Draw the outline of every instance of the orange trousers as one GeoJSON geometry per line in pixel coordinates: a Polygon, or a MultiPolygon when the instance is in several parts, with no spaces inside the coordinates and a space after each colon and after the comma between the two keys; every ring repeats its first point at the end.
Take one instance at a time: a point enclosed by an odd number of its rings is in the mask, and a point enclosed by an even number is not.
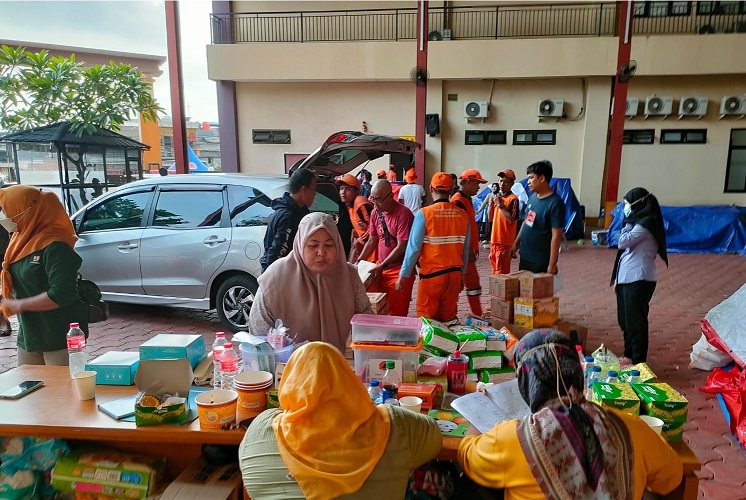
{"type": "Polygon", "coordinates": [[[511,258],[510,253],[511,245],[506,245],[498,243],[494,243],[490,245],[489,259],[493,274],[509,274],[511,269],[511,258]]]}
{"type": "Polygon", "coordinates": [[[443,275],[425,279],[420,278],[418,286],[418,294],[416,300],[416,312],[417,316],[424,316],[442,322],[447,323],[458,319],[458,300],[462,285],[462,276],[460,272],[451,272],[443,275]]]}
{"type": "Polygon", "coordinates": [[[475,315],[481,317],[483,313],[480,298],[482,292],[479,275],[477,269],[476,262],[468,262],[466,268],[466,272],[464,276],[464,288],[465,288],[471,312],[475,315]]]}
{"type": "Polygon", "coordinates": [[[408,278],[402,280],[403,287],[401,291],[396,290],[395,285],[400,273],[401,267],[399,266],[394,268],[384,269],[382,273],[381,278],[370,287],[369,292],[387,293],[387,315],[408,317],[415,278],[415,272],[408,278]]]}

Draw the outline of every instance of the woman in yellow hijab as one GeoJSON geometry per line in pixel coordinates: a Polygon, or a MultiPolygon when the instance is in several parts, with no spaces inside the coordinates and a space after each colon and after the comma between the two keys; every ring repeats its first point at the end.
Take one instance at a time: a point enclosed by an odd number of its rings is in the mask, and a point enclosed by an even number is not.
{"type": "Polygon", "coordinates": [[[375,406],[363,385],[339,351],[334,346],[320,342],[312,342],[301,347],[292,355],[284,371],[279,388],[279,402],[283,409],[270,409],[259,415],[249,427],[239,449],[239,458],[246,490],[253,500],[303,499],[318,500],[337,498],[375,499],[404,498],[410,474],[417,467],[435,458],[440,451],[442,440],[438,426],[432,418],[390,405],[375,406]]]}
{"type": "Polygon", "coordinates": [[[77,285],[77,273],[82,261],[73,248],[77,238],[70,220],[56,194],[30,186],[18,185],[0,189],[0,223],[11,235],[0,275],[2,282],[2,310],[5,315],[17,315],[19,320],[17,365],[34,364],[67,365],[66,333],[71,322],[78,322],[87,334],[87,311],[78,294],[77,285]]]}

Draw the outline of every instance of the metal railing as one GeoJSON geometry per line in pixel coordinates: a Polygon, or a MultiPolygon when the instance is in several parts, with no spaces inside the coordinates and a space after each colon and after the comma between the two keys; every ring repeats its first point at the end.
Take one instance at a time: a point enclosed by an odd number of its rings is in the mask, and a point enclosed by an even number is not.
{"type": "MultiPolygon", "coordinates": [[[[248,43],[386,41],[411,40],[416,39],[417,9],[411,8],[290,12],[267,12],[211,14],[212,44],[248,43]]],[[[577,4],[531,4],[527,5],[438,7],[429,9],[429,33],[431,38],[472,39],[485,39],[535,37],[553,37],[614,36],[617,23],[617,4],[613,2],[577,4]]],[[[688,15],[675,15],[636,17],[633,26],[634,33],[639,35],[699,33],[746,32],[746,14],[713,14],[699,15],[693,5],[688,15]]]]}

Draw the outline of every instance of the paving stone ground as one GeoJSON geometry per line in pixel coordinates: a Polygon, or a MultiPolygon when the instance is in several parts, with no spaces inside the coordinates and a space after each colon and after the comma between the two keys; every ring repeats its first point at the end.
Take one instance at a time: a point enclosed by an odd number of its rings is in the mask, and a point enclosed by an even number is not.
{"type": "MultiPolygon", "coordinates": [[[[670,269],[658,260],[659,281],[651,306],[651,332],[649,364],[657,375],[682,393],[689,401],[689,412],[684,437],[702,463],[699,498],[710,500],[732,500],[746,498],[746,455],[732,436],[715,397],[699,391],[708,373],[688,368],[691,345],[701,336],[698,324],[708,311],[743,285],[746,274],[746,258],[734,255],[672,254],[670,258],[670,269]]],[[[599,247],[570,245],[564,246],[558,266],[565,287],[559,292],[561,317],[589,326],[589,343],[594,348],[603,342],[615,352],[621,353],[622,339],[616,320],[615,296],[608,284],[615,251],[599,247]]],[[[213,342],[214,332],[222,329],[215,313],[189,310],[113,304],[109,321],[92,325],[89,343],[90,356],[94,357],[110,350],[135,350],[142,342],[163,331],[202,334],[208,346],[213,342]]],[[[0,339],[0,373],[13,368],[16,363],[15,333],[10,337],[0,339]]],[[[483,287],[486,293],[489,264],[484,248],[479,264],[483,287]]],[[[459,307],[462,315],[468,311],[467,300],[463,296],[459,307]]],[[[482,303],[489,304],[486,295],[482,303]]]]}

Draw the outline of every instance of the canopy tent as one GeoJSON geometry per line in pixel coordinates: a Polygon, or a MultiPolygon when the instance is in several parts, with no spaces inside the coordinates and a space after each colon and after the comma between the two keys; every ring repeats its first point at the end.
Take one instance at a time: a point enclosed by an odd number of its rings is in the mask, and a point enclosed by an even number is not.
{"type": "MultiPolygon", "coordinates": [[[[189,164],[189,173],[208,172],[209,169],[196,155],[191,147],[187,145],[188,158],[189,164]]],[[[176,172],[176,163],[173,163],[167,171],[171,173],[176,172]]]]}

